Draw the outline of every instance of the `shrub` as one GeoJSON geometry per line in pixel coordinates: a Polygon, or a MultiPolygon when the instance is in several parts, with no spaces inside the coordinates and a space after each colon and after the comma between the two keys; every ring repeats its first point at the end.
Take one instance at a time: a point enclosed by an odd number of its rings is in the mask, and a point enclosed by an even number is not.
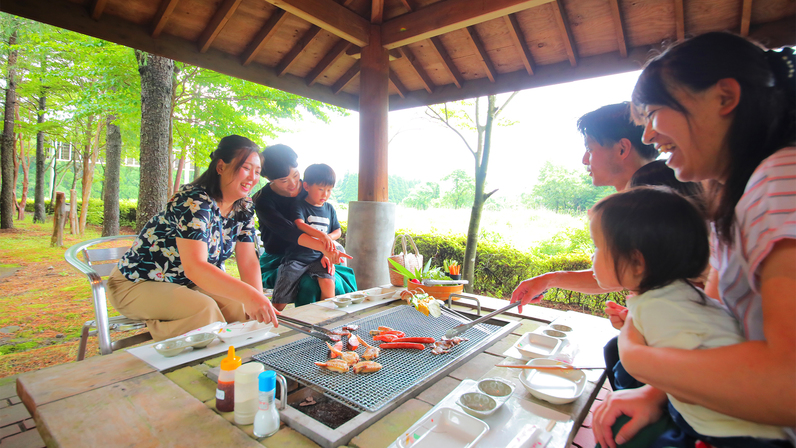
{"type": "MultiPolygon", "coordinates": [[[[125,227],[135,227],[136,213],[137,200],[120,200],[120,226],[125,227]]],[[[104,203],[101,199],[89,199],[89,209],[87,217],[87,223],[94,225],[103,225],[104,203]]],[[[50,199],[45,199],[45,212],[49,215],[53,215],[53,209],[50,199]]],[[[34,199],[28,199],[25,210],[30,213],[34,213],[34,199]]],[[[82,201],[78,201],[77,208],[78,217],[80,213],[82,201]]]]}

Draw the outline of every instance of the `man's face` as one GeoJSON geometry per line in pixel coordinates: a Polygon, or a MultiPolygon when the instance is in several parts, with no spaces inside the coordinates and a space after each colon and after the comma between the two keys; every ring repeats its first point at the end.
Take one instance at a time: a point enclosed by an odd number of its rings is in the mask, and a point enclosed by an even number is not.
{"type": "Polygon", "coordinates": [[[614,186],[618,183],[616,177],[621,174],[621,170],[619,154],[621,150],[620,144],[618,142],[610,146],[602,146],[588,134],[585,139],[586,151],[581,162],[586,166],[589,173],[595,186],[614,186]]]}

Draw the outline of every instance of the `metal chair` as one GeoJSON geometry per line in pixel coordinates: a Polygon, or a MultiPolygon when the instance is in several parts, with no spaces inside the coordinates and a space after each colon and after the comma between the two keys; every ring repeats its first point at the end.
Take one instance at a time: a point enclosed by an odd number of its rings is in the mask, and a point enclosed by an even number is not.
{"type": "Polygon", "coordinates": [[[83,325],[77,360],[84,360],[88,337],[92,335],[98,336],[101,355],[108,355],[114,351],[152,339],[150,332],[139,334],[116,341],[111,341],[110,332],[138,330],[146,327],[146,322],[128,318],[121,315],[109,319],[106,300],[106,281],[103,277],[107,278],[121,257],[128,251],[136,237],[135,235],[125,235],[99,238],[88,240],[69,247],[65,254],[66,261],[77,270],[86,275],[92,288],[93,304],[96,319],[88,321],[83,325]],[[92,248],[101,245],[105,245],[111,241],[119,244],[115,247],[92,248]]]}

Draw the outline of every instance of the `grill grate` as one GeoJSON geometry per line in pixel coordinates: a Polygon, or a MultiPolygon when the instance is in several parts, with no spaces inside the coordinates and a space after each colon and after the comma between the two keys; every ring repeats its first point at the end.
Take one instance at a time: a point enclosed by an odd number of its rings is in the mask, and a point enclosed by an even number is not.
{"type": "MultiPolygon", "coordinates": [[[[466,353],[480,346],[499,326],[488,324],[479,324],[460,335],[470,340],[452,348],[449,354],[433,355],[428,348],[422,352],[415,350],[382,350],[376,361],[384,366],[379,372],[366,374],[342,373],[333,372],[315,365],[314,361],[323,362],[328,360],[328,349],[323,342],[315,338],[307,337],[255,355],[254,359],[301,383],[321,387],[328,396],[358,409],[374,412],[398,396],[441,370],[466,353]]],[[[361,325],[357,332],[368,344],[377,345],[367,333],[379,326],[388,326],[405,332],[408,337],[432,337],[439,340],[448,329],[467,321],[443,309],[443,314],[438,318],[424,316],[412,307],[404,305],[349,323],[361,325]]],[[[361,354],[365,351],[360,349],[357,353],[361,354]]]]}

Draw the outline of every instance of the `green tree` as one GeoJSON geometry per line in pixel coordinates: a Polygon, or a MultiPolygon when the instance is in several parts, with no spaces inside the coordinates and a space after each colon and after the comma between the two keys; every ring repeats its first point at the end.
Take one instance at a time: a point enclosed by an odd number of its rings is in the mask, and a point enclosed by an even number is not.
{"type": "Polygon", "coordinates": [[[612,193],[613,189],[609,187],[594,187],[589,176],[584,172],[577,170],[569,170],[562,166],[555,165],[547,161],[540,171],[538,178],[538,184],[534,186],[530,194],[523,194],[523,203],[527,206],[540,206],[558,212],[565,211],[576,212],[588,210],[592,206],[600,199],[612,193]]]}
{"type": "Polygon", "coordinates": [[[464,208],[473,204],[475,191],[475,179],[467,174],[464,170],[458,169],[442,178],[442,181],[447,182],[452,188],[443,193],[439,203],[442,207],[446,207],[456,209],[464,208]]]}
{"type": "Polygon", "coordinates": [[[419,183],[412,188],[407,196],[403,199],[402,204],[407,207],[425,210],[432,206],[439,197],[440,195],[440,189],[439,184],[432,182],[426,182],[422,183],[419,183]]]}

